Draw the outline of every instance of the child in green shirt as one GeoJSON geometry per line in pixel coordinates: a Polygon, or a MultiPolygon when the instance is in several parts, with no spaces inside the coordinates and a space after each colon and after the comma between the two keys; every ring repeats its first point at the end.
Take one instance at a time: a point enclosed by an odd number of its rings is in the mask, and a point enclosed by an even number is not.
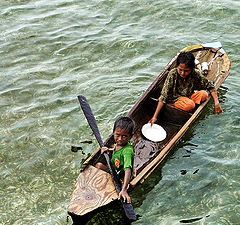
{"type": "MultiPolygon", "coordinates": [[[[121,180],[122,179],[123,180],[123,184],[121,192],[119,194],[119,200],[122,196],[125,203],[126,199],[129,204],[131,201],[130,197],[127,192],[127,189],[130,181],[133,176],[133,166],[134,154],[133,147],[130,142],[129,142],[133,134],[134,128],[134,123],[132,119],[128,117],[120,117],[120,118],[116,120],[114,124],[113,133],[115,144],[113,149],[110,149],[104,146],[101,150],[101,154],[103,154],[106,150],[108,154],[110,152],[108,151],[113,151],[112,154],[112,159],[111,161],[121,180]]],[[[108,167],[99,161],[95,166],[100,169],[107,171],[108,167]]]]}

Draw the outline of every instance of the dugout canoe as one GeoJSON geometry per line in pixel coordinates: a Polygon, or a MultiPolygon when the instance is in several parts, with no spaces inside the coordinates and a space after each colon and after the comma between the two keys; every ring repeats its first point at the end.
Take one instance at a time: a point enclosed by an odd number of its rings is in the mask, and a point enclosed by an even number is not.
{"type": "MultiPolygon", "coordinates": [[[[134,167],[137,171],[137,176],[131,181],[130,185],[132,189],[138,184],[143,183],[144,181],[164,159],[170,151],[200,114],[209,102],[211,96],[191,113],[178,109],[170,105],[165,105],[160,114],[156,123],[162,126],[167,131],[167,136],[162,142],[153,142],[148,140],[142,135],[141,130],[142,126],[148,122],[152,117],[155,111],[157,104],[157,100],[160,95],[163,85],[169,71],[175,67],[178,54],[183,51],[189,51],[194,54],[199,63],[198,67],[201,71],[201,64],[206,61],[208,65],[208,70],[206,77],[214,82],[216,89],[218,89],[228,76],[231,64],[229,57],[222,47],[220,42],[195,45],[187,47],[178,52],[140,98],[132,108],[127,115],[135,121],[135,133],[131,140],[134,147],[135,154],[134,163],[134,167]]],[[[117,193],[111,175],[103,171],[96,169],[94,166],[98,159],[100,154],[98,149],[83,163],[80,174],[76,180],[68,210],[69,215],[71,215],[73,221],[77,218],[81,220],[85,215],[90,214],[99,208],[109,204],[117,199],[117,193]]],[[[112,133],[105,142],[105,146],[112,147],[114,142],[112,133]]]]}

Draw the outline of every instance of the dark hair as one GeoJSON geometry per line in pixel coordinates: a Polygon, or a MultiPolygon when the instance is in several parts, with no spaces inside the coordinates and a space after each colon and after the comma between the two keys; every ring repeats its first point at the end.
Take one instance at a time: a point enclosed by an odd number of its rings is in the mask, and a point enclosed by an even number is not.
{"type": "Polygon", "coordinates": [[[177,67],[180,64],[186,64],[187,66],[188,67],[192,69],[196,68],[195,67],[195,59],[194,55],[190,52],[182,52],[178,55],[177,60],[177,67]]]}
{"type": "Polygon", "coordinates": [[[116,128],[125,129],[123,130],[128,130],[129,134],[131,134],[132,135],[134,131],[134,122],[131,118],[127,117],[121,117],[117,119],[114,124],[113,130],[114,132],[116,128]]]}

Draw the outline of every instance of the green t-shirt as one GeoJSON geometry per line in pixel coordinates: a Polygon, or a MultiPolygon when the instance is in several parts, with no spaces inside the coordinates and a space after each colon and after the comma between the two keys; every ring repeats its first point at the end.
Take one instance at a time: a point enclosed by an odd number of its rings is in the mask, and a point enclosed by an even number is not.
{"type": "Polygon", "coordinates": [[[120,178],[120,179],[124,179],[125,172],[127,169],[131,169],[132,170],[132,174],[131,179],[133,176],[133,166],[134,154],[133,147],[129,141],[128,144],[122,148],[118,150],[114,150],[112,156],[112,163],[120,178]]]}

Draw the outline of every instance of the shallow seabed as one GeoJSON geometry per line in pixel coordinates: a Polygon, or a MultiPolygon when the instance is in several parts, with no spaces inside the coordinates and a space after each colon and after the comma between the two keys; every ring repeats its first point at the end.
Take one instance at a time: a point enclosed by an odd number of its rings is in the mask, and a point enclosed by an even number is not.
{"type": "Polygon", "coordinates": [[[149,177],[148,181],[136,190],[133,201],[136,213],[141,215],[140,219],[133,224],[185,224],[193,219],[200,219],[190,224],[240,224],[240,173],[239,169],[240,151],[239,79],[240,45],[239,25],[240,5],[239,0],[186,0],[182,1],[172,0],[107,1],[103,0],[88,1],[64,0],[39,1],[33,0],[5,0],[0,2],[0,100],[0,130],[1,134],[0,145],[0,194],[1,224],[71,224],[71,219],[67,217],[67,209],[75,180],[78,175],[81,162],[96,149],[98,145],[80,109],[77,99],[78,94],[86,96],[96,117],[103,139],[107,138],[111,131],[116,118],[127,113],[138,99],[176,53],[183,48],[190,45],[209,42],[220,41],[232,62],[231,73],[219,91],[219,97],[224,113],[219,116],[214,115],[212,102],[173,150],[162,166],[149,177]],[[71,146],[83,147],[81,151],[71,152],[71,146]]]}

